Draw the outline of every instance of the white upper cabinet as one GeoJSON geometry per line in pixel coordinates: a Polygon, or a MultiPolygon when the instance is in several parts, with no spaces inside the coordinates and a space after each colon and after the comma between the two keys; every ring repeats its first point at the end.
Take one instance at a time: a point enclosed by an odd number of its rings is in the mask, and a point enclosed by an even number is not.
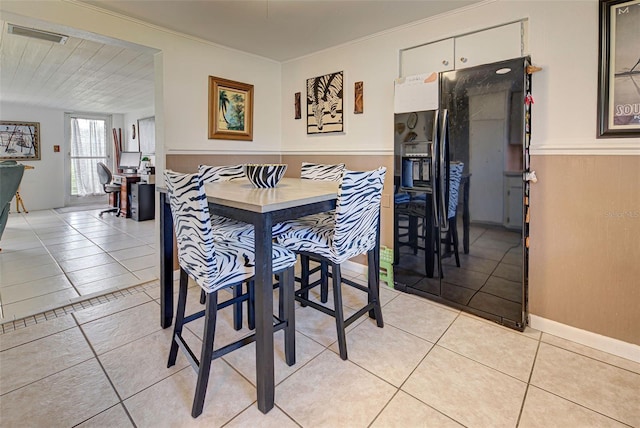
{"type": "Polygon", "coordinates": [[[522,22],[517,22],[457,37],[447,39],[400,51],[400,77],[431,72],[441,72],[470,67],[523,56],[522,38],[522,22]]]}
{"type": "Polygon", "coordinates": [[[431,72],[440,72],[449,71],[454,69],[454,39],[452,38],[436,42],[401,51],[401,77],[431,72]]]}
{"type": "Polygon", "coordinates": [[[521,23],[518,22],[455,38],[455,69],[460,69],[518,57],[522,56],[521,29],[521,23]]]}

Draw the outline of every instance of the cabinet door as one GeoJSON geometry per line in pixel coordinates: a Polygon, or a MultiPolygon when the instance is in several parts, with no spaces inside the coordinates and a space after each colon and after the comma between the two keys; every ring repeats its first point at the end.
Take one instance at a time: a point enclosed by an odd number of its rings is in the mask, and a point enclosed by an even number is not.
{"type": "Polygon", "coordinates": [[[455,38],[455,69],[461,69],[478,65],[491,63],[503,60],[515,58],[522,56],[521,35],[521,23],[518,22],[455,38]]]}
{"type": "Polygon", "coordinates": [[[401,51],[401,64],[400,77],[404,77],[422,73],[450,71],[454,68],[454,39],[446,39],[441,41],[432,43],[401,51]]]}

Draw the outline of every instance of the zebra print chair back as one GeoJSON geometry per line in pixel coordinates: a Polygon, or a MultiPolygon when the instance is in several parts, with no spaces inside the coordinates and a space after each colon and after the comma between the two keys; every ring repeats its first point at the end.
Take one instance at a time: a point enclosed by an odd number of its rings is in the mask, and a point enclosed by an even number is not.
{"type": "Polygon", "coordinates": [[[457,207],[459,199],[459,189],[462,177],[464,167],[464,163],[460,162],[450,162],[449,185],[449,195],[448,214],[448,218],[455,217],[457,211],[457,207]]]}
{"type": "Polygon", "coordinates": [[[180,267],[204,289],[213,289],[215,281],[218,271],[216,263],[214,241],[207,201],[200,178],[198,174],[181,174],[167,169],[164,174],[169,196],[178,250],[178,258],[180,267]]]}
{"type": "Polygon", "coordinates": [[[204,184],[207,183],[223,181],[230,181],[246,177],[244,170],[244,165],[240,164],[240,165],[215,166],[203,165],[199,165],[199,173],[204,184]]]}
{"type": "Polygon", "coordinates": [[[353,256],[365,253],[375,247],[382,191],[386,172],[385,166],[372,171],[359,172],[345,170],[339,190],[336,206],[335,227],[333,238],[333,247],[336,254],[340,255],[341,262],[353,256]]]}
{"type": "Polygon", "coordinates": [[[338,181],[340,180],[345,169],[345,164],[338,164],[334,165],[326,164],[319,164],[306,162],[302,162],[301,171],[301,178],[306,179],[322,181],[338,181]]]}

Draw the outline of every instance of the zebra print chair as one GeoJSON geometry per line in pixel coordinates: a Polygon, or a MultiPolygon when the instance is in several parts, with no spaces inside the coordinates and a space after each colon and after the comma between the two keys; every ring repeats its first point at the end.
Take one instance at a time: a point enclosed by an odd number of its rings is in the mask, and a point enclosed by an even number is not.
{"type": "MultiPolygon", "coordinates": [[[[301,169],[301,178],[306,179],[320,181],[340,181],[346,166],[345,164],[321,164],[306,162],[302,162],[301,169]]],[[[319,271],[321,272],[320,279],[312,285],[321,284],[321,302],[326,303],[328,300],[328,262],[306,256],[301,256],[301,267],[302,273],[300,278],[296,278],[299,282],[303,283],[303,278],[310,278],[310,276],[319,271]],[[317,267],[310,269],[310,259],[320,263],[317,267]]],[[[323,212],[305,217],[299,220],[319,224],[331,224],[335,215],[335,211],[323,212]]]]}
{"type": "MultiPolygon", "coordinates": [[[[179,347],[197,372],[196,390],[191,414],[195,418],[202,413],[212,359],[218,358],[255,340],[255,334],[214,350],[214,336],[217,310],[252,298],[253,285],[249,284],[247,293],[218,304],[218,290],[251,281],[254,274],[255,265],[254,242],[252,238],[239,236],[234,240],[215,240],[202,181],[198,174],[182,174],[167,170],[165,176],[177,241],[180,276],[179,294],[173,336],[168,361],[168,368],[175,364],[179,347]],[[204,331],[199,361],[182,336],[183,325],[205,316],[204,331]],[[188,280],[190,276],[206,293],[206,309],[185,317],[188,280]]],[[[285,329],[285,356],[287,364],[291,366],[295,363],[295,330],[293,297],[295,254],[274,243],[272,262],[274,271],[280,274],[281,291],[279,320],[274,326],[274,331],[285,329]]]]}
{"type": "Polygon", "coordinates": [[[386,168],[382,167],[372,171],[360,172],[345,170],[339,187],[335,215],[332,221],[327,223],[315,223],[305,219],[289,221],[290,230],[279,236],[276,241],[287,248],[303,256],[313,256],[330,264],[332,272],[334,305],[333,310],[309,299],[309,290],[318,284],[304,285],[295,294],[297,300],[307,306],[312,307],[335,318],[340,354],[343,360],[347,360],[347,350],[345,328],[372,309],[379,327],[383,327],[383,323],[375,265],[375,249],[378,236],[380,204],[386,168]],[[368,257],[368,288],[341,277],[341,264],[352,257],[366,253],[368,257]],[[368,303],[348,319],[344,319],[341,288],[344,283],[368,293],[368,303]]]}
{"type": "MultiPolygon", "coordinates": [[[[464,166],[463,162],[451,162],[449,172],[449,202],[447,208],[447,215],[449,227],[444,238],[435,235],[431,244],[435,247],[436,260],[440,277],[444,277],[442,267],[442,258],[451,255],[452,246],[457,268],[460,267],[460,261],[458,248],[457,215],[457,209],[459,198],[459,192],[464,166]],[[442,255],[438,239],[444,246],[442,255]]],[[[408,202],[395,207],[394,239],[396,248],[405,245],[412,247],[415,255],[418,249],[425,250],[427,243],[423,246],[419,245],[418,238],[426,242],[426,235],[425,208],[426,200],[413,198],[408,202]],[[409,241],[400,241],[400,237],[409,237],[409,241]],[[400,219],[405,220],[401,226],[400,219]],[[422,222],[419,228],[419,221],[422,222]]]]}
{"type": "Polygon", "coordinates": [[[321,164],[306,162],[302,162],[301,169],[301,178],[306,179],[322,181],[338,181],[340,180],[345,169],[345,164],[321,164]]]}
{"type": "MultiPolygon", "coordinates": [[[[211,220],[213,227],[214,238],[220,240],[236,238],[240,236],[254,237],[254,229],[252,225],[217,215],[211,214],[211,220]]],[[[244,170],[244,165],[239,165],[219,166],[199,165],[198,169],[201,179],[204,184],[213,182],[230,181],[246,178],[244,170]]]]}

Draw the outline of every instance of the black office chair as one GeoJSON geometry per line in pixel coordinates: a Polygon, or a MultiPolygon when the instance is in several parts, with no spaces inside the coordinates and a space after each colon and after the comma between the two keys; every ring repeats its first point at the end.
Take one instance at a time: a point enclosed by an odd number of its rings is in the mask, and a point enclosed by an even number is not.
{"type": "Polygon", "coordinates": [[[112,174],[109,168],[102,162],[98,162],[97,166],[97,170],[100,181],[103,186],[104,192],[108,194],[113,192],[116,202],[116,206],[100,212],[98,217],[102,217],[103,214],[109,212],[115,212],[117,217],[120,213],[120,196],[121,186],[117,184],[112,184],[112,174]]]}

